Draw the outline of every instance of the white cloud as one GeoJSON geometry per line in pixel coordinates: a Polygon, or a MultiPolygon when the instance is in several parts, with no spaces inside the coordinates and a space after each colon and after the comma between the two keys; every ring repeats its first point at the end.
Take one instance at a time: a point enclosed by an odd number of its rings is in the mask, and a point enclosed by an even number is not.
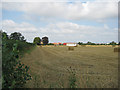
{"type": "Polygon", "coordinates": [[[2,29],[4,30],[8,30],[10,32],[17,32],[15,31],[22,32],[30,32],[37,31],[37,29],[31,24],[25,22],[21,23],[17,23],[11,20],[3,20],[2,23],[2,29]]]}
{"type": "Polygon", "coordinates": [[[117,17],[118,9],[118,3],[116,2],[111,1],[113,0],[108,1],[106,0],[106,2],[102,2],[102,0],[100,3],[100,0],[97,0],[93,2],[88,2],[84,3],[78,2],[71,3],[63,2],[39,2],[35,3],[37,2],[31,3],[32,2],[24,3],[26,2],[18,3],[3,3],[3,9],[10,10],[21,11],[25,13],[25,15],[31,16],[31,18],[33,17],[37,17],[37,15],[39,19],[41,17],[45,18],[47,17],[48,18],[61,18],[69,20],[80,20],[84,19],[91,20],[101,21],[108,18],[113,18],[117,17]]]}
{"type": "Polygon", "coordinates": [[[104,28],[107,29],[111,29],[107,26],[109,25],[104,24],[104,28]]]}
{"type": "Polygon", "coordinates": [[[7,31],[9,33],[18,31],[19,32],[20,32],[26,37],[27,41],[33,42],[31,41],[35,38],[34,37],[38,36],[40,37],[44,36],[48,36],[50,40],[50,42],[68,42],[73,41],[75,42],[82,41],[86,42],[84,41],[100,42],[108,42],[112,40],[117,41],[117,36],[118,38],[117,33],[118,31],[116,30],[117,28],[110,29],[107,25],[105,25],[102,27],[90,26],[84,25],[80,25],[75,23],[69,22],[61,22],[53,24],[52,23],[47,25],[48,26],[43,27],[39,27],[37,28],[34,26],[30,24],[25,22],[21,23],[17,23],[11,20],[4,20],[3,23],[3,30],[7,31]],[[107,26],[107,30],[106,28],[107,26]]]}
{"type": "Polygon", "coordinates": [[[117,33],[118,31],[114,28],[110,28],[106,25],[102,27],[90,26],[83,25],[79,25],[74,23],[68,22],[61,22],[54,24],[50,24],[45,27],[46,28],[41,28],[40,31],[44,36],[44,34],[50,37],[50,39],[60,42],[58,41],[65,41],[67,42],[72,41],[76,42],[80,41],[84,41],[85,43],[85,41],[100,42],[108,42],[112,40],[117,41],[118,35],[117,37],[117,33]]]}
{"type": "MultiPolygon", "coordinates": [[[[16,0],[18,1],[14,0],[5,0],[1,2],[79,2],[83,1],[83,2],[87,1],[91,1],[90,2],[94,0],[16,0]]],[[[102,2],[100,1],[105,2],[107,1],[112,2],[118,2],[120,0],[95,0],[99,2],[99,1],[102,2]]]]}

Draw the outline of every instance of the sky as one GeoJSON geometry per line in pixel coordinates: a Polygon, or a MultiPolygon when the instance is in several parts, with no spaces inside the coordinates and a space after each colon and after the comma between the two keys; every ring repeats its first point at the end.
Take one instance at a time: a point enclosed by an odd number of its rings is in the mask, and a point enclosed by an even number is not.
{"type": "Polygon", "coordinates": [[[0,22],[2,21],[2,29],[9,34],[13,33],[14,32],[18,32],[22,33],[22,34],[28,42],[33,42],[34,37],[39,37],[41,38],[45,36],[49,37],[49,42],[87,42],[89,41],[97,43],[108,43],[112,41],[114,41],[118,42],[118,0],[63,0],[17,0],[19,1],[11,0],[4,0],[4,3],[2,0],[2,7],[0,6],[2,10],[2,19],[0,22]]]}

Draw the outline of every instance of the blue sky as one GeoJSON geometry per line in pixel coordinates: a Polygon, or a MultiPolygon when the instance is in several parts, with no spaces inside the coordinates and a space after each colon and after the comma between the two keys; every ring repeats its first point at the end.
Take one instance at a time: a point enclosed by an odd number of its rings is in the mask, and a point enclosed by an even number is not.
{"type": "Polygon", "coordinates": [[[38,36],[41,38],[44,36],[48,36],[50,42],[85,42],[90,41],[98,43],[108,43],[112,41],[116,41],[117,43],[118,35],[117,37],[118,27],[118,18],[117,13],[118,15],[117,8],[117,2],[114,2],[106,0],[106,2],[103,2],[99,0],[79,0],[79,2],[72,2],[72,0],[71,1],[69,1],[73,3],[65,2],[37,2],[31,3],[33,2],[3,2],[2,5],[2,13],[3,17],[2,18],[3,26],[3,30],[9,33],[9,34],[16,31],[20,32],[24,35],[28,42],[32,42],[34,38],[34,37],[38,36]],[[85,2],[87,3],[83,3],[83,1],[85,2]]]}

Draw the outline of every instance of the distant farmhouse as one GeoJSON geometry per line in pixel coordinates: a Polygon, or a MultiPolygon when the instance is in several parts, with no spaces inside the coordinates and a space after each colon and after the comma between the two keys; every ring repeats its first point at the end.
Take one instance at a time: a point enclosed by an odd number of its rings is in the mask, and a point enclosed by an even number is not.
{"type": "Polygon", "coordinates": [[[60,43],[53,43],[51,44],[57,45],[61,45],[63,43],[58,42],[60,43]]]}
{"type": "Polygon", "coordinates": [[[70,42],[65,44],[67,45],[65,46],[69,46],[76,47],[77,45],[77,43],[74,43],[70,42]]]}
{"type": "Polygon", "coordinates": [[[77,46],[77,43],[70,42],[66,43],[62,43],[58,42],[60,43],[52,43],[52,44],[56,45],[60,45],[71,46],[75,46],[73,47],[77,46]]]}

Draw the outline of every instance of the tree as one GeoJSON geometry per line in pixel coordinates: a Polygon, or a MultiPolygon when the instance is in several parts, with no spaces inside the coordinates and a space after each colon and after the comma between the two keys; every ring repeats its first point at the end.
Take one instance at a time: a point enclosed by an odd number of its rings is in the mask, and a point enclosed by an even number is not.
{"type": "Polygon", "coordinates": [[[5,39],[8,39],[8,36],[6,32],[0,32],[2,33],[2,37],[5,39]]]}
{"type": "Polygon", "coordinates": [[[88,40],[87,45],[91,45],[91,41],[90,43],[88,40]]]}
{"type": "Polygon", "coordinates": [[[11,33],[10,38],[11,39],[15,40],[26,41],[24,40],[24,36],[22,36],[22,34],[18,32],[13,32],[15,33],[11,33]]]}
{"type": "Polygon", "coordinates": [[[84,44],[82,42],[78,42],[79,46],[80,45],[84,44]]]}
{"type": "Polygon", "coordinates": [[[89,45],[94,45],[96,44],[88,41],[86,44],[89,45]]]}
{"type": "Polygon", "coordinates": [[[117,44],[120,45],[120,42],[117,44]]]}
{"type": "Polygon", "coordinates": [[[40,37],[35,37],[33,43],[36,44],[40,44],[41,40],[40,37]]]}
{"type": "Polygon", "coordinates": [[[108,44],[112,45],[116,45],[116,42],[113,41],[108,44]]]}
{"type": "Polygon", "coordinates": [[[49,37],[43,37],[42,40],[44,45],[47,45],[49,41],[48,38],[49,37]]]}

